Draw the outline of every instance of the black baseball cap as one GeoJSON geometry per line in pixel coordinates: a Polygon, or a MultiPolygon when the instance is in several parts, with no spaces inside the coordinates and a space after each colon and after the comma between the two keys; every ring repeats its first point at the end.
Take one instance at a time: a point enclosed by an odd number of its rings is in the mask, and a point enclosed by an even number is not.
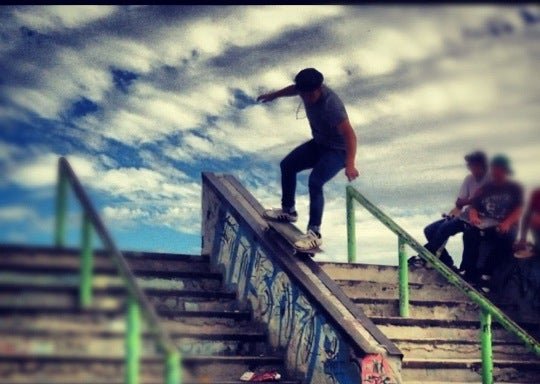
{"type": "Polygon", "coordinates": [[[314,68],[305,68],[298,73],[295,77],[295,86],[297,91],[302,92],[311,92],[319,88],[322,84],[324,80],[323,74],[314,68]]]}
{"type": "Polygon", "coordinates": [[[480,164],[487,167],[488,160],[487,159],[487,155],[482,151],[478,150],[468,154],[465,157],[467,164],[480,164]]]}

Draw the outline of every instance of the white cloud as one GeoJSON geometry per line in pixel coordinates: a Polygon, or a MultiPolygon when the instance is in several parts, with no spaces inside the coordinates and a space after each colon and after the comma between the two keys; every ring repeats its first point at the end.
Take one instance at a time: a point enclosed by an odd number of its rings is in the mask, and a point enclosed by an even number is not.
{"type": "Polygon", "coordinates": [[[118,8],[114,6],[94,5],[60,5],[56,6],[49,5],[45,6],[21,7],[14,10],[13,14],[19,23],[42,31],[50,31],[57,30],[61,28],[78,28],[97,20],[105,18],[113,14],[118,8]]]}
{"type": "Polygon", "coordinates": [[[10,206],[0,207],[0,221],[19,221],[28,220],[34,217],[34,211],[29,208],[25,206],[20,206],[10,206]]]}
{"type": "MultiPolygon", "coordinates": [[[[56,183],[57,177],[57,170],[58,160],[60,156],[54,153],[45,153],[16,165],[14,170],[8,175],[8,179],[17,184],[29,188],[38,188],[47,187],[56,183]]],[[[91,160],[86,157],[76,155],[68,157],[68,159],[78,177],[82,179],[90,178],[96,175],[96,166],[91,160]]]]}

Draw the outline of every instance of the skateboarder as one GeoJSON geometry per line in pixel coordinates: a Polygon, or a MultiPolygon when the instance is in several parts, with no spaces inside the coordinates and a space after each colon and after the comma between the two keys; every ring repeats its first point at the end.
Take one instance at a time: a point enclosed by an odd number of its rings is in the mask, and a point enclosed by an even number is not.
{"type": "Polygon", "coordinates": [[[295,207],[296,175],[303,170],[312,169],[309,179],[310,211],[307,233],[294,244],[296,248],[303,251],[317,249],[323,243],[320,230],[324,205],[323,186],[337,174],[341,169],[345,168],[345,174],[350,182],[358,177],[359,173],[355,166],[357,140],[344,106],[338,95],[323,83],[324,78],[322,73],[313,68],[307,68],[300,71],[294,79],[294,84],[277,91],[261,95],[256,100],[264,102],[269,102],[281,97],[300,96],[303,102],[312,132],[313,139],[297,147],[281,161],[282,207],[278,209],[270,209],[265,212],[267,218],[287,222],[296,222],[298,217],[295,207]]]}

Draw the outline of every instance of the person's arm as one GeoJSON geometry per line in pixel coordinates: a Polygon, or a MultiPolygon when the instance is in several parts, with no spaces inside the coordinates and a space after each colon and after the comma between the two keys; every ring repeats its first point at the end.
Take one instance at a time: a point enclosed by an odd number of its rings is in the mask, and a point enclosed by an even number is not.
{"type": "Polygon", "coordinates": [[[359,176],[359,172],[356,168],[355,164],[357,145],[357,138],[355,133],[348,119],[344,119],[340,124],[338,124],[337,128],[340,133],[344,138],[345,143],[346,147],[346,152],[345,173],[349,181],[353,181],[355,179],[359,176]]]}
{"type": "Polygon", "coordinates": [[[275,100],[276,98],[285,97],[295,96],[299,94],[298,93],[294,84],[286,87],[280,90],[260,95],[257,99],[257,101],[268,102],[275,100]]]}
{"type": "Polygon", "coordinates": [[[479,216],[479,214],[478,210],[480,207],[480,202],[483,192],[483,188],[480,188],[474,195],[471,199],[469,213],[469,217],[470,223],[474,226],[479,226],[482,222],[479,216]]]}
{"type": "Polygon", "coordinates": [[[473,198],[469,196],[469,180],[471,176],[469,174],[464,180],[460,188],[458,196],[455,203],[455,207],[459,210],[461,211],[462,208],[467,205],[471,204],[473,198]]]}
{"type": "Polygon", "coordinates": [[[500,232],[505,233],[509,232],[510,229],[517,223],[518,223],[522,213],[522,207],[520,206],[517,208],[513,210],[511,214],[502,221],[497,227],[500,232]]]}
{"type": "Polygon", "coordinates": [[[455,207],[460,210],[465,206],[470,205],[471,201],[471,199],[468,199],[458,198],[455,203],[455,207]]]}

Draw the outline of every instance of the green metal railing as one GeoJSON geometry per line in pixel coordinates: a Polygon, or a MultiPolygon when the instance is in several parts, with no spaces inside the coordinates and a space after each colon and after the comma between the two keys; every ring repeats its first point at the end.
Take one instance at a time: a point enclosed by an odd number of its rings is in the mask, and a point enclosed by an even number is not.
{"type": "Polygon", "coordinates": [[[491,324],[493,319],[523,342],[530,350],[540,357],[540,344],[522,328],[512,320],[490,301],[443,263],[377,207],[365,198],[361,193],[351,186],[346,186],[346,195],[347,226],[348,246],[348,263],[356,263],[356,234],[355,201],[360,204],[388,228],[398,236],[399,273],[399,302],[400,316],[409,317],[409,298],[408,269],[407,257],[405,251],[405,244],[417,252],[419,256],[431,264],[433,268],[451,283],[462,291],[476,304],[480,307],[481,341],[482,379],[482,384],[493,384],[493,367],[492,334],[491,324]]]}
{"type": "Polygon", "coordinates": [[[81,241],[81,263],[80,272],[79,303],[82,308],[89,308],[92,302],[93,264],[92,233],[96,232],[116,267],[128,293],[126,313],[125,363],[125,384],[139,384],[141,345],[141,317],[147,322],[148,330],[155,338],[157,347],[164,355],[164,384],[181,384],[181,358],[179,350],[161,324],[156,312],[137,282],[126,260],[115,244],[67,160],[61,156],[58,165],[58,173],[56,203],[55,243],[58,248],[65,245],[68,188],[70,185],[83,210],[81,241]]]}

